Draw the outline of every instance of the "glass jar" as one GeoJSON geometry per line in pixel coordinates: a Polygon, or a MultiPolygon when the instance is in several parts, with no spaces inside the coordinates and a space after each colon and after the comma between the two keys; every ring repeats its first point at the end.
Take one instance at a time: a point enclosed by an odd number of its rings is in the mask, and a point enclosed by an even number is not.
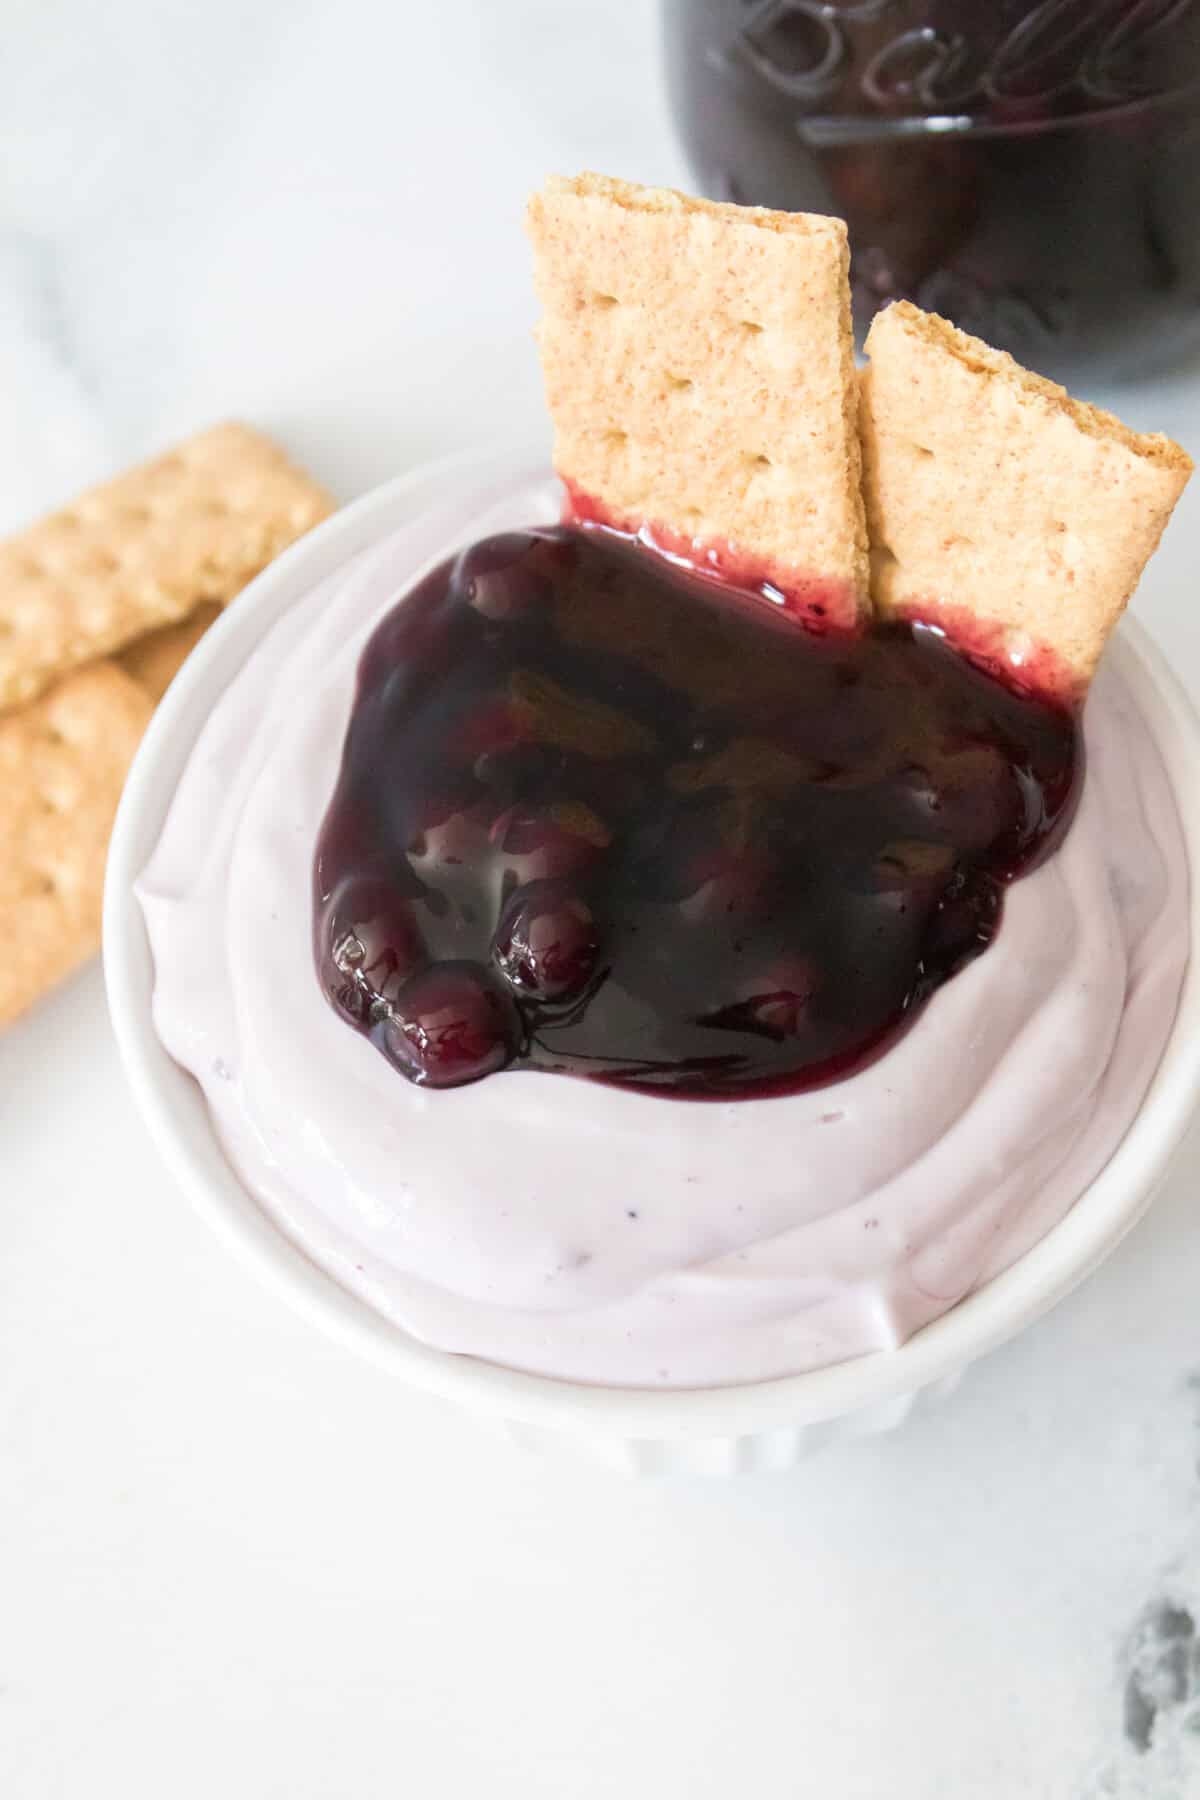
{"type": "Polygon", "coordinates": [[[714,198],[842,215],[849,223],[856,325],[861,334],[880,305],[904,296],[1068,382],[1138,374],[1200,345],[1200,0],[869,0],[665,0],[668,75],[676,119],[700,186],[714,198]]]}

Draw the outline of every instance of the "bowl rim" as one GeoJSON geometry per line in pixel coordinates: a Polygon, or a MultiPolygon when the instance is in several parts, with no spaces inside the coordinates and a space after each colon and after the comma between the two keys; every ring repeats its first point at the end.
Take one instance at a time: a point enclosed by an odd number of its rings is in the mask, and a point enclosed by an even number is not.
{"type": "MultiPolygon", "coordinates": [[[[103,948],[106,987],[116,1044],[136,1102],[166,1165],[202,1217],[262,1280],[327,1334],[422,1389],[514,1421],[575,1433],[669,1440],[741,1436],[826,1421],[888,1403],[953,1375],[1044,1313],[1090,1273],[1146,1211],[1189,1124],[1200,1089],[1200,957],[1190,956],[1171,1033],[1138,1115],[1113,1155],[1061,1221],[1011,1266],[897,1347],[797,1375],[702,1389],[651,1390],[593,1385],[524,1372],[423,1345],[343,1288],[283,1233],[245,1189],[224,1157],[195,1079],[171,1059],[156,1035],[152,1014],[153,969],[146,929],[132,887],[157,839],[182,769],[215,695],[274,621],[321,579],[416,512],[452,476],[514,469],[522,460],[508,447],[441,458],[384,483],[320,524],[255,578],[205,636],[158,707],[129,774],[110,842],[104,899],[103,948]]],[[[1200,719],[1165,657],[1138,623],[1124,620],[1109,651],[1150,719],[1179,811],[1190,869],[1200,869],[1200,719]]],[[[1200,883],[1193,879],[1188,902],[1192,944],[1200,943],[1200,883]]]]}

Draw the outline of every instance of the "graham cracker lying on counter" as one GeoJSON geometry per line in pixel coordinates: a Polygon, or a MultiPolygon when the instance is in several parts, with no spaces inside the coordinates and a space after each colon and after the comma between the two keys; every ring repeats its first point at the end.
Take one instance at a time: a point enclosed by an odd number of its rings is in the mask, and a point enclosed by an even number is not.
{"type": "Polygon", "coordinates": [[[220,425],[93,491],[0,545],[0,1027],[8,1023],[98,949],[107,842],[127,770],[155,704],[220,608],[285,547],[334,509],[334,501],[268,439],[243,424],[220,425]]]}
{"type": "Polygon", "coordinates": [[[128,766],[152,711],[152,701],[137,683],[110,662],[98,662],[67,677],[33,703],[0,716],[0,1027],[7,1023],[92,954],[98,945],[104,868],[108,838],[128,766]]]}
{"type": "Polygon", "coordinates": [[[334,503],[322,488],[290,464],[280,447],[249,427],[230,423],[206,431],[165,454],[89,492],[0,545],[0,709],[32,698],[63,674],[154,629],[183,620],[201,603],[225,604],[278,553],[331,511],[334,503]]]}
{"type": "Polygon", "coordinates": [[[162,627],[137,639],[117,653],[116,660],[121,668],[143,688],[155,704],[162,698],[178,670],[222,609],[216,602],[201,603],[188,617],[178,624],[162,627]]]}

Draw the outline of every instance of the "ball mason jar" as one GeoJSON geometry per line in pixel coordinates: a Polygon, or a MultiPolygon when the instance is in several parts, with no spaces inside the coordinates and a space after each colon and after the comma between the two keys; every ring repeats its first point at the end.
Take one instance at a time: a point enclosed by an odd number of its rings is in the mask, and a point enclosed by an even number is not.
{"type": "Polygon", "coordinates": [[[1200,344],[1200,0],[788,0],[664,0],[667,67],[674,114],[700,187],[713,198],[841,215],[849,224],[856,326],[861,334],[880,305],[906,296],[1054,376],[1074,382],[1135,375],[1180,358],[1200,344]]]}

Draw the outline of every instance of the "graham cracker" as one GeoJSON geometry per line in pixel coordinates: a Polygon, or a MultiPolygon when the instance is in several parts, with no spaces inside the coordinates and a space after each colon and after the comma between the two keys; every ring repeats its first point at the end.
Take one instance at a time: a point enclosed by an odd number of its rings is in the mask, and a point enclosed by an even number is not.
{"type": "Polygon", "coordinates": [[[788,591],[803,593],[814,577],[842,586],[850,616],[868,605],[866,542],[861,496],[846,230],[839,219],[712,203],[591,174],[553,179],[530,201],[527,223],[534,250],[535,282],[544,310],[538,334],[558,472],[616,522],[723,548],[788,591]]]}
{"type": "Polygon", "coordinates": [[[68,677],[35,702],[0,717],[0,1028],[97,950],[100,936],[102,888],[108,839],[125,775],[153,707],[150,700],[132,679],[110,662],[99,662],[68,677]]]}
{"type": "Polygon", "coordinates": [[[905,301],[878,314],[865,341],[870,362],[860,384],[864,485],[872,550],[873,599],[879,612],[929,618],[958,613],[998,636],[1005,656],[1015,668],[1037,649],[1048,650],[1078,687],[1086,685],[1193,469],[1189,456],[1166,436],[1136,434],[1112,415],[1072,399],[1064,389],[1025,370],[1011,358],[905,301]]]}
{"type": "Polygon", "coordinates": [[[204,432],[166,454],[90,492],[0,545],[0,709],[21,703],[47,688],[57,677],[156,628],[182,620],[202,603],[224,604],[284,548],[333,510],[333,500],[264,436],[241,424],[224,424],[204,432]]]}
{"type": "Polygon", "coordinates": [[[180,624],[163,627],[147,634],[128,645],[115,659],[120,667],[139,684],[155,704],[162,698],[174,677],[204,633],[220,614],[222,608],[214,602],[204,602],[180,624]]]}

